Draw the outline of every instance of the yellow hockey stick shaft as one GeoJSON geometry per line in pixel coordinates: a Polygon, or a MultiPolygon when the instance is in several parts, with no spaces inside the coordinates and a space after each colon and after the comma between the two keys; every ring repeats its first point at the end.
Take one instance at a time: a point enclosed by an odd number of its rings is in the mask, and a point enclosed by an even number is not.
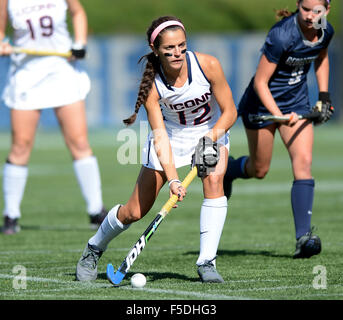
{"type": "MultiPolygon", "coordinates": [[[[178,198],[177,195],[172,195],[169,199],[164,205],[161,210],[160,213],[163,217],[170,211],[177,202],[178,198]]],[[[197,175],[197,168],[195,165],[185,178],[182,183],[183,188],[187,188],[192,181],[197,175]]]]}
{"type": "Polygon", "coordinates": [[[71,51],[65,52],[49,51],[41,50],[37,50],[25,48],[17,47],[13,47],[14,54],[15,53],[24,53],[29,55],[44,56],[58,56],[67,58],[71,57],[71,51]]]}

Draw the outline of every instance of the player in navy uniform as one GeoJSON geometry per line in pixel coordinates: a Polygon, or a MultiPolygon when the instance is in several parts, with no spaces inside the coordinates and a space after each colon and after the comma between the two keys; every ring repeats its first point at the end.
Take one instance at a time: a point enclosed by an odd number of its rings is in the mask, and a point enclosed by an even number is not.
{"type": "Polygon", "coordinates": [[[227,200],[224,195],[223,181],[227,163],[229,147],[228,131],[235,121],[237,114],[231,91],[219,62],[215,57],[197,52],[187,51],[187,46],[185,28],[179,19],[167,16],[154,20],[147,32],[147,38],[152,51],[145,57],[147,61],[139,90],[134,114],[123,122],[130,125],[134,122],[140,106],[144,105],[152,131],[142,152],[144,161],[133,193],[125,205],[117,205],[111,209],[95,235],[89,240],[77,265],[76,278],[81,281],[95,280],[97,276],[97,263],[110,241],[127,229],[130,225],[144,217],[153,205],[158,194],[164,184],[168,182],[170,193],[177,196],[180,202],[187,193],[178,178],[177,168],[192,164],[192,154],[203,154],[213,171],[202,176],[204,198],[200,213],[200,253],[196,263],[199,276],[203,282],[225,282],[217,271],[215,263],[217,250],[227,212],[227,200]]]}
{"type": "Polygon", "coordinates": [[[294,14],[281,9],[278,14],[284,18],[273,26],[267,36],[256,72],[244,94],[239,104],[239,114],[242,118],[246,131],[249,148],[249,156],[243,156],[237,159],[229,158],[227,172],[224,179],[224,189],[227,197],[231,197],[232,181],[237,178],[253,178],[263,179],[268,172],[270,166],[275,132],[278,130],[290,156],[294,178],[291,193],[291,198],[296,234],[296,249],[293,258],[308,258],[321,252],[321,242],[318,236],[312,234],[311,221],[315,182],[311,172],[313,137],[313,126],[310,120],[300,120],[298,116],[311,112],[307,83],[307,75],[313,61],[319,90],[320,114],[314,123],[320,124],[328,120],[333,112],[328,91],[329,69],[328,46],[334,33],[332,26],[325,20],[330,8],[330,0],[298,0],[297,5],[298,10],[294,14]],[[249,115],[262,115],[269,114],[279,116],[288,115],[288,120],[277,122],[251,123],[249,115]]]}

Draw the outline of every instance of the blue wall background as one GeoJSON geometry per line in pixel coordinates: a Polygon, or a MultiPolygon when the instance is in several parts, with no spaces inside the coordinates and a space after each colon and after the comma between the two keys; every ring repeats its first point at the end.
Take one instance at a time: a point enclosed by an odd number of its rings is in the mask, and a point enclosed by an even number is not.
{"type": "MultiPolygon", "coordinates": [[[[114,36],[112,37],[98,37],[89,39],[88,50],[88,57],[83,63],[88,72],[92,82],[91,91],[87,98],[87,112],[88,124],[90,128],[109,127],[122,127],[122,119],[127,118],[133,111],[143,66],[137,64],[138,59],[150,51],[143,37],[129,36],[114,36]]],[[[266,34],[256,34],[216,35],[193,35],[188,38],[188,49],[210,54],[216,56],[222,64],[224,71],[233,93],[236,105],[255,71],[259,57],[259,51],[263,44],[266,34]]],[[[42,112],[40,127],[47,128],[54,128],[58,126],[53,111],[49,109],[42,112]]],[[[338,82],[334,80],[338,78],[338,68],[331,67],[330,83],[334,105],[338,100],[338,82]]],[[[10,128],[9,109],[1,101],[0,106],[0,129],[5,130],[10,128]]],[[[0,57],[0,93],[5,83],[9,62],[9,57],[0,57]]],[[[308,80],[311,101],[314,105],[317,98],[317,87],[313,70],[312,70],[308,80]]],[[[337,46],[334,42],[330,49],[331,66],[337,65],[339,61],[337,46]]],[[[145,119],[145,113],[142,109],[137,119],[145,119]]]]}

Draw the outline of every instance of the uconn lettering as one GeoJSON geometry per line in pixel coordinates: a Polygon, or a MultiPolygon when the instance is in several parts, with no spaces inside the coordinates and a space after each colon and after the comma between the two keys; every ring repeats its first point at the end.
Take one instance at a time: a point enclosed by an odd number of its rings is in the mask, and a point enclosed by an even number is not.
{"type": "Polygon", "coordinates": [[[56,8],[56,4],[52,3],[47,3],[43,4],[39,4],[22,8],[14,13],[15,16],[18,16],[30,14],[32,13],[42,11],[40,10],[51,9],[56,8]]]}
{"type": "Polygon", "coordinates": [[[195,106],[199,106],[204,105],[204,104],[209,102],[211,98],[212,93],[211,89],[209,92],[205,93],[199,98],[191,99],[186,101],[182,103],[172,104],[166,104],[166,106],[173,110],[179,111],[195,107],[195,106]]]}

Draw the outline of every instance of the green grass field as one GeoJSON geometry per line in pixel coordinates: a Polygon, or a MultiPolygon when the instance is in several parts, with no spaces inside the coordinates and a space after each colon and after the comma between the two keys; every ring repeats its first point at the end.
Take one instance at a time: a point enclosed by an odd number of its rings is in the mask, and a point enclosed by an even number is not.
{"type": "MultiPolygon", "coordinates": [[[[316,193],[312,220],[323,243],[323,253],[306,260],[292,260],[295,247],[294,230],[290,201],[290,190],[292,179],[288,157],[278,137],[276,141],[271,171],[265,180],[236,181],[234,191],[218,252],[217,267],[226,282],[225,284],[202,284],[198,279],[195,263],[198,255],[199,243],[199,213],[202,200],[201,183],[197,178],[189,188],[187,197],[178,209],[172,210],[135,263],[120,287],[113,287],[106,279],[105,270],[108,262],[118,267],[131,247],[150,223],[168,197],[167,188],[163,189],[151,212],[112,242],[100,261],[98,281],[91,283],[80,283],[75,281],[75,266],[87,241],[95,232],[89,229],[85,206],[75,178],[70,158],[59,132],[38,132],[36,143],[29,167],[30,174],[22,206],[21,233],[11,236],[0,235],[0,300],[86,300],[90,299],[113,300],[252,300],[256,299],[279,300],[341,300],[343,296],[342,268],[343,182],[343,151],[342,147],[343,127],[338,125],[326,125],[315,129],[313,172],[316,179],[316,193]],[[315,289],[313,283],[317,275],[312,272],[317,265],[326,267],[327,288],[315,289]],[[130,288],[129,278],[136,272],[143,272],[147,278],[147,285],[143,290],[130,288]],[[26,268],[27,284],[26,289],[14,289],[18,275],[14,268],[19,265],[26,268]]],[[[140,165],[118,165],[115,153],[119,145],[114,131],[90,131],[90,139],[101,168],[104,201],[108,209],[120,202],[125,203],[131,193],[140,165]]],[[[232,154],[239,155],[247,151],[244,131],[238,125],[231,130],[232,154]]],[[[9,133],[1,132],[0,137],[0,159],[6,158],[10,141],[9,133]]],[[[188,169],[180,170],[180,176],[184,177],[188,169]]],[[[1,196],[0,205],[1,209],[4,203],[1,196]]]]}

